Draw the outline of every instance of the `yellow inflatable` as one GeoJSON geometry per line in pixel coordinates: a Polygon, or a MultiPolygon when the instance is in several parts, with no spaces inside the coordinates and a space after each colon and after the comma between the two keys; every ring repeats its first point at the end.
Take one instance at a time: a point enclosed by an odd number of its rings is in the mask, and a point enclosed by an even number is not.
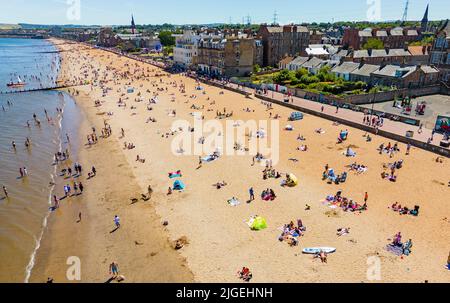
{"type": "Polygon", "coordinates": [[[290,175],[289,173],[286,181],[286,185],[290,187],[294,187],[298,185],[298,179],[295,175],[291,173],[290,175]]]}

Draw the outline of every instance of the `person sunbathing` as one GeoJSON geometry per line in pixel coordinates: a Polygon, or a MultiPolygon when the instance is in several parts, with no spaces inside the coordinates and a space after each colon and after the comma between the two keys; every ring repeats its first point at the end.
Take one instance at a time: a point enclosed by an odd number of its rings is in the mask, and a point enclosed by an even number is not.
{"type": "Polygon", "coordinates": [[[243,267],[243,269],[242,270],[238,272],[239,278],[245,281],[245,282],[249,282],[252,278],[252,274],[249,269],[250,268],[243,267]]]}
{"type": "Polygon", "coordinates": [[[395,211],[398,211],[399,207],[398,202],[394,202],[396,203],[392,204],[391,209],[395,211]]]}
{"type": "Polygon", "coordinates": [[[299,135],[297,138],[298,141],[306,141],[306,139],[303,135],[299,135]]]}
{"type": "Polygon", "coordinates": [[[318,255],[319,256],[322,263],[327,263],[327,254],[323,251],[321,250],[318,255]]]}
{"type": "Polygon", "coordinates": [[[337,234],[338,236],[342,236],[348,234],[349,234],[350,228],[350,227],[348,228],[341,228],[337,230],[337,234]]]}

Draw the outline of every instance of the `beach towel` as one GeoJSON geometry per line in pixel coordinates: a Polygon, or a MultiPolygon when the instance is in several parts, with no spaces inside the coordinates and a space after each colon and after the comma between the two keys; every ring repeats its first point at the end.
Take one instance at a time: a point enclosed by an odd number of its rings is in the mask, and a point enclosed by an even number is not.
{"type": "Polygon", "coordinates": [[[172,179],[182,177],[182,175],[181,171],[179,171],[175,172],[169,173],[169,178],[172,179]]]}
{"type": "Polygon", "coordinates": [[[234,198],[231,199],[227,201],[229,205],[233,206],[237,206],[241,203],[240,202],[238,199],[234,198]]]}
{"type": "Polygon", "coordinates": [[[394,254],[397,256],[402,256],[403,254],[403,248],[400,246],[395,246],[391,244],[388,244],[385,249],[389,252],[393,253],[394,254]]]}

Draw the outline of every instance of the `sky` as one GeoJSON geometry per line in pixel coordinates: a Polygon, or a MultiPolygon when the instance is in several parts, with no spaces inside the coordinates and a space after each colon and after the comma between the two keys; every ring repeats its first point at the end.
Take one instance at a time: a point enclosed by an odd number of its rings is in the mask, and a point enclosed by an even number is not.
{"type": "MultiPolygon", "coordinates": [[[[102,0],[0,0],[0,23],[65,24],[104,25],[119,25],[130,24],[131,14],[134,14],[136,24],[160,24],[164,23],[183,24],[231,23],[242,23],[249,15],[253,24],[273,23],[275,10],[277,14],[277,22],[281,24],[309,22],[360,21],[366,20],[379,21],[401,20],[406,0],[258,0],[102,0]]],[[[427,4],[430,4],[429,20],[438,20],[450,18],[449,0],[409,0],[408,20],[421,20],[427,4]]]]}

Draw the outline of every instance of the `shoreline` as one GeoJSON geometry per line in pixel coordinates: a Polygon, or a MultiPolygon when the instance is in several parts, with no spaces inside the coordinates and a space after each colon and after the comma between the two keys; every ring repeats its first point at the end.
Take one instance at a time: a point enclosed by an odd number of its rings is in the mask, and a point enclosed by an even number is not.
{"type": "MultiPolygon", "coordinates": [[[[108,264],[105,259],[100,259],[97,253],[101,253],[107,246],[107,256],[111,247],[117,244],[117,250],[126,255],[128,259],[132,259],[135,254],[129,251],[131,243],[112,243],[98,233],[99,224],[92,223],[93,219],[101,217],[106,210],[99,205],[93,205],[92,200],[105,200],[102,190],[105,186],[105,181],[100,176],[95,178],[89,183],[82,179],[86,189],[84,195],[76,198],[68,203],[62,202],[57,214],[51,214],[42,241],[41,246],[37,253],[35,265],[31,274],[30,283],[44,283],[47,277],[52,277],[57,282],[93,282],[97,283],[106,281],[109,277],[107,270],[108,264]],[[81,263],[81,281],[68,281],[65,275],[69,266],[65,261],[72,256],[80,257],[81,263]],[[79,212],[83,213],[81,224],[75,223],[79,212]],[[69,234],[73,237],[70,241],[65,237],[69,234]],[[103,278],[99,277],[99,272],[104,272],[103,278]],[[95,247],[91,247],[90,243],[96,243],[95,247]]],[[[91,120],[96,114],[89,104],[93,104],[92,100],[85,94],[76,97],[70,90],[65,90],[75,101],[83,117],[78,133],[80,145],[78,153],[78,161],[85,167],[85,176],[90,163],[94,163],[98,170],[114,176],[114,168],[109,166],[107,162],[113,159],[125,172],[120,176],[110,177],[109,182],[120,182],[127,185],[127,190],[122,193],[115,193],[124,201],[128,201],[130,197],[136,195],[140,190],[136,185],[135,178],[130,174],[128,164],[123,162],[123,157],[120,151],[107,145],[114,144],[115,138],[103,140],[88,150],[84,145],[84,134],[89,132],[91,126],[96,124],[91,120]],[[102,154],[108,154],[108,159],[103,159],[102,154]]],[[[152,223],[151,229],[144,225],[144,220],[140,220],[139,227],[149,229],[148,232],[157,232],[151,239],[146,239],[141,251],[150,246],[154,250],[144,256],[148,259],[153,259],[147,264],[147,268],[138,279],[131,274],[124,273],[127,282],[138,282],[142,281],[157,282],[168,282],[172,281],[187,282],[194,281],[184,262],[172,248],[161,226],[161,221],[150,206],[145,205],[145,210],[152,223]],[[169,262],[174,265],[161,268],[166,262],[169,262]],[[153,273],[150,267],[157,268],[153,273]]],[[[115,205],[114,208],[118,209],[125,208],[126,205],[115,205]]],[[[109,201],[114,200],[120,199],[110,197],[109,201]]],[[[112,258],[110,262],[120,257],[112,258]]],[[[109,220],[112,222],[113,214],[109,220]]],[[[114,191],[119,191],[117,187],[114,191]]]]}
{"type": "MultiPolygon", "coordinates": [[[[167,237],[172,241],[184,236],[190,241],[179,253],[168,247],[166,252],[175,252],[177,261],[184,257],[197,282],[238,282],[235,272],[244,265],[252,269],[255,282],[366,282],[367,258],[374,255],[381,259],[383,267],[383,282],[446,281],[446,272],[440,271],[448,253],[445,240],[448,236],[448,223],[441,218],[448,216],[448,209],[441,197],[449,190],[445,187],[447,160],[442,164],[434,163],[434,154],[413,148],[410,157],[397,153],[393,159],[378,154],[375,148],[388,139],[376,135],[371,143],[366,143],[363,131],[349,127],[351,134],[349,144],[358,152],[357,159],[347,159],[341,154],[345,147],[334,142],[340,127],[319,118],[307,115],[303,121],[294,123],[296,131],[290,134],[282,131],[279,172],[292,172],[301,177],[299,187],[291,190],[280,188],[278,180],[261,180],[261,168],[251,166],[251,156],[224,157],[197,170],[198,156],[181,157],[170,153],[170,141],[162,136],[171,126],[174,119],[167,114],[172,109],[177,109],[177,119],[193,120],[189,106],[194,104],[212,107],[211,113],[204,111],[208,119],[213,119],[213,114],[225,106],[235,113],[235,119],[267,119],[268,112],[261,102],[227,91],[223,95],[219,88],[205,86],[208,96],[218,103],[213,106],[202,96],[192,100],[186,96],[195,93],[195,80],[178,75],[161,77],[150,77],[155,83],[136,79],[132,85],[137,91],[129,96],[134,99],[138,90],[146,101],[151,96],[144,89],[155,91],[156,80],[162,79],[159,85],[170,90],[159,95],[160,101],[150,114],[144,104],[129,102],[137,109],[117,108],[117,101],[131,80],[118,79],[106,85],[113,88],[103,97],[100,87],[80,88],[82,92],[90,95],[90,102],[101,99],[101,106],[97,109],[82,101],[77,101],[87,112],[93,125],[101,125],[103,113],[114,112],[108,119],[114,131],[125,129],[127,138],[109,139],[84,152],[94,154],[103,149],[109,157],[99,173],[111,167],[113,174],[118,169],[123,176],[110,178],[97,194],[103,199],[102,203],[89,199],[89,203],[100,204],[104,207],[112,201],[107,217],[99,214],[95,221],[102,221],[98,228],[86,229],[90,236],[99,238],[110,246],[108,235],[102,239],[106,228],[111,227],[114,212],[128,210],[129,197],[138,196],[150,183],[155,190],[154,197],[149,204],[138,202],[140,209],[130,216],[142,221],[129,227],[128,219],[124,220],[125,233],[118,240],[126,242],[141,241],[147,246],[148,232],[141,233],[146,227],[148,212],[155,211],[154,221],[168,220],[169,224],[164,232],[165,245],[170,246],[167,237]],[[338,253],[331,255],[329,264],[323,265],[302,254],[300,250],[277,241],[279,227],[300,217],[308,227],[305,237],[301,239],[300,247],[324,245],[337,247],[338,253]],[[331,210],[318,201],[341,188],[349,196],[361,201],[365,191],[370,191],[369,212],[354,214],[331,210]],[[326,163],[340,171],[354,160],[369,166],[369,172],[359,176],[352,174],[347,182],[339,186],[329,185],[320,180],[320,173],[326,163]],[[401,260],[383,250],[387,239],[399,230],[415,240],[414,253],[405,260],[401,260]],[[259,201],[233,208],[226,204],[226,200],[235,195],[244,202],[250,185],[258,191],[272,186],[279,197],[273,204],[259,201]],[[422,212],[419,218],[400,217],[386,207],[398,199],[402,204],[421,203],[422,212]],[[396,184],[380,179],[383,163],[403,159],[407,161],[396,184]],[[187,191],[169,196],[164,194],[171,181],[167,179],[167,172],[182,169],[187,191]],[[269,229],[259,232],[251,232],[243,222],[253,214],[263,215],[268,221],[269,229]],[[300,143],[295,139],[299,131],[306,136],[310,151],[303,153],[295,150],[300,143]],[[352,236],[341,238],[336,236],[336,228],[352,227],[352,236]],[[183,82],[187,87],[185,95],[170,86],[172,81],[183,82]],[[229,185],[220,191],[213,188],[212,184],[225,179],[229,185]],[[131,141],[137,146],[131,151],[123,149],[123,143],[131,141]],[[154,124],[144,123],[149,114],[159,121],[154,124]],[[145,164],[136,163],[136,153],[147,159],[145,164]],[[315,134],[314,129],[320,126],[328,131],[321,135],[315,134]],[[301,160],[296,164],[289,161],[292,156],[301,160]],[[313,207],[310,211],[303,210],[306,203],[313,207]],[[130,192],[116,192],[114,186],[130,192]],[[115,201],[116,195],[122,195],[121,202],[115,201]],[[253,112],[242,111],[246,107],[253,108],[253,112]],[[128,188],[130,178],[135,184],[128,188]]],[[[151,69],[145,65],[95,49],[86,50],[77,45],[65,46],[73,51],[63,53],[72,64],[73,75],[66,76],[77,77],[80,72],[112,66],[118,70],[151,69]]],[[[124,252],[112,246],[113,252],[104,260],[103,271],[119,251],[124,254],[122,260],[116,260],[124,271],[126,281],[155,282],[144,273],[147,267],[133,264],[146,256],[136,257],[136,247],[124,252]]],[[[87,261],[97,269],[102,258],[92,255],[105,250],[103,243],[92,247],[87,261]]],[[[273,113],[281,114],[283,124],[290,113],[289,109],[274,105],[273,113]]],[[[164,74],[157,67],[152,67],[153,71],[164,74]]],[[[161,222],[152,222],[161,229],[161,222]]],[[[100,282],[97,271],[95,282],[100,282]]]]}

